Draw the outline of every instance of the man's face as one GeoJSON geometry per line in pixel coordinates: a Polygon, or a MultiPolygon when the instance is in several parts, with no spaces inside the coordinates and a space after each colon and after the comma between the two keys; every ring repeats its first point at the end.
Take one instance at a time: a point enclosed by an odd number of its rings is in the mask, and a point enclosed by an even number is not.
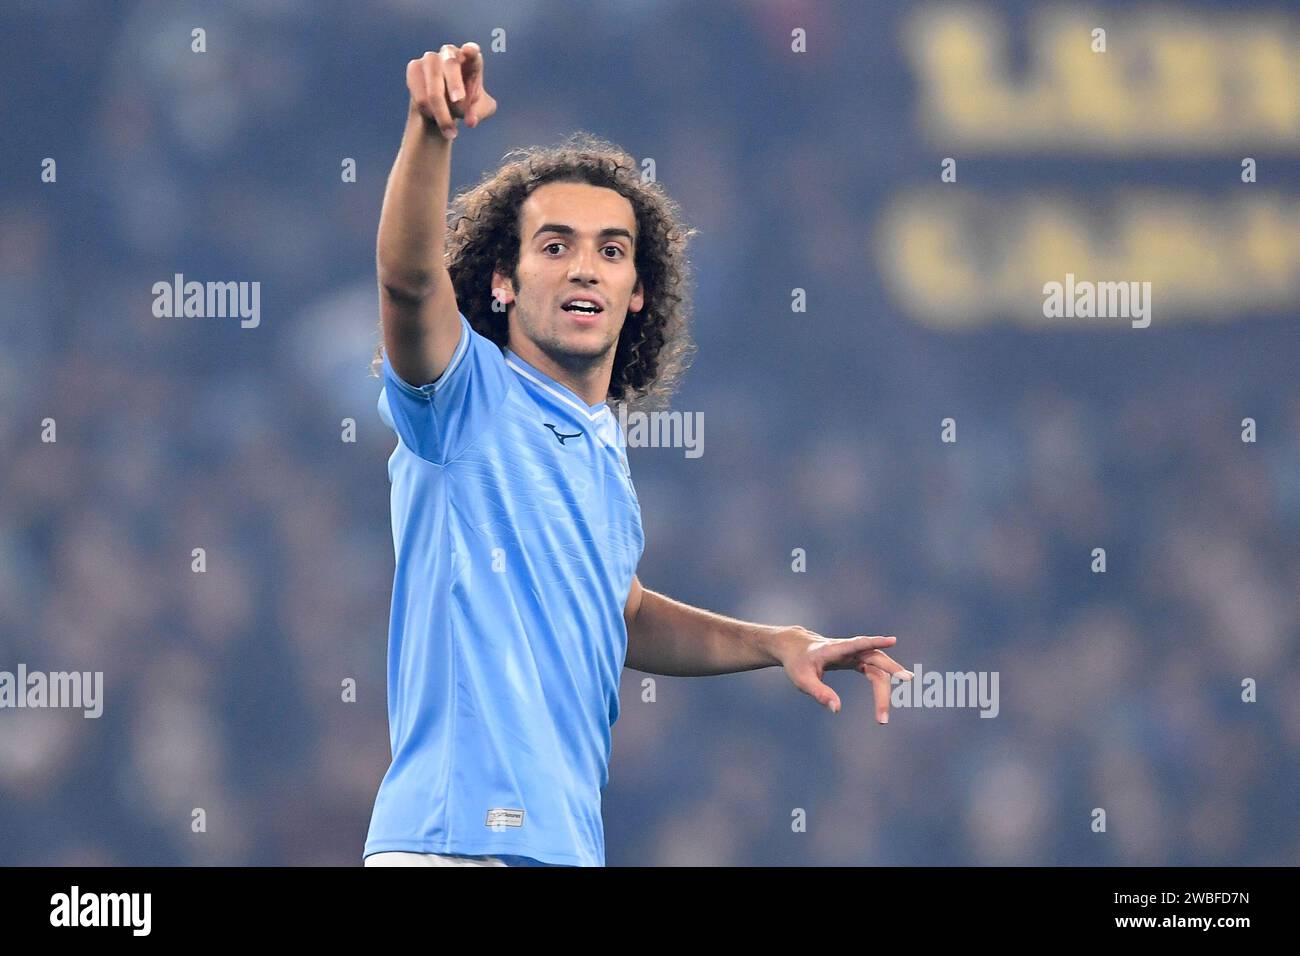
{"type": "Polygon", "coordinates": [[[628,311],[639,312],[645,303],[635,270],[636,222],[632,204],[615,190],[582,183],[548,183],[536,189],[520,208],[520,252],[517,270],[518,286],[500,272],[493,275],[493,290],[506,290],[514,307],[509,329],[512,342],[522,335],[559,365],[579,371],[612,354],[628,311]],[[574,297],[587,299],[601,308],[594,314],[565,310],[564,303],[574,297]]]}

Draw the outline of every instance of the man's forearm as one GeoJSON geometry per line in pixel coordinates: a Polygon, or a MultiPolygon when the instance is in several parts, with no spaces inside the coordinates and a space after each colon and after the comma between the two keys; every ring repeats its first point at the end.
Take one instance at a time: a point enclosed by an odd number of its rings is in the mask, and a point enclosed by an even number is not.
{"type": "Polygon", "coordinates": [[[443,249],[449,188],[451,143],[412,106],[408,114],[403,140],[387,183],[379,225],[377,247],[377,269],[381,285],[399,294],[416,295],[426,292],[430,283],[438,280],[444,268],[443,249]]]}
{"type": "Polygon", "coordinates": [[[780,664],[776,651],[787,629],[740,621],[687,605],[645,588],[638,610],[630,623],[626,667],[648,673],[669,676],[705,676],[745,671],[780,664]]]}

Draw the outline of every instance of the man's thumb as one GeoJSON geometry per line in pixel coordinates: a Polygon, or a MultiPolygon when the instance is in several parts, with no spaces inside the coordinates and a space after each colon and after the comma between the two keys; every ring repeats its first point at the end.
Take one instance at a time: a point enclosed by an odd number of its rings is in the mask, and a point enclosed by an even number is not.
{"type": "Polygon", "coordinates": [[[839,697],[831,688],[821,681],[815,681],[807,691],[820,705],[826,707],[833,713],[838,713],[842,706],[839,697]]]}

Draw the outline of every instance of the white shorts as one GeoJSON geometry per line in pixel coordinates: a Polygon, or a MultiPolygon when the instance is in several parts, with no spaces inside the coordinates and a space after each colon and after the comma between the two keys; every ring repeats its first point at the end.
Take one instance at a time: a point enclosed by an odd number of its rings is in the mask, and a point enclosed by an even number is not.
{"type": "Polygon", "coordinates": [[[364,859],[364,867],[379,866],[508,866],[504,860],[493,856],[461,856],[427,853],[420,853],[400,851],[390,851],[371,854],[364,859]]]}
{"type": "Polygon", "coordinates": [[[535,867],[547,865],[528,857],[509,855],[494,856],[480,855],[476,856],[410,852],[404,851],[386,851],[372,854],[364,858],[363,866],[492,866],[535,867]]]}

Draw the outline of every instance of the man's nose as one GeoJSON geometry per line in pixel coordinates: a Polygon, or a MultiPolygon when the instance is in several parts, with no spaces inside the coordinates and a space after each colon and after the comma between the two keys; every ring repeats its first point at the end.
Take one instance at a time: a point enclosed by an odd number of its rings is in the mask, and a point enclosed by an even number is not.
{"type": "Polygon", "coordinates": [[[594,253],[584,247],[578,249],[572,258],[569,273],[570,278],[585,281],[590,281],[596,278],[594,262],[594,253]]]}

